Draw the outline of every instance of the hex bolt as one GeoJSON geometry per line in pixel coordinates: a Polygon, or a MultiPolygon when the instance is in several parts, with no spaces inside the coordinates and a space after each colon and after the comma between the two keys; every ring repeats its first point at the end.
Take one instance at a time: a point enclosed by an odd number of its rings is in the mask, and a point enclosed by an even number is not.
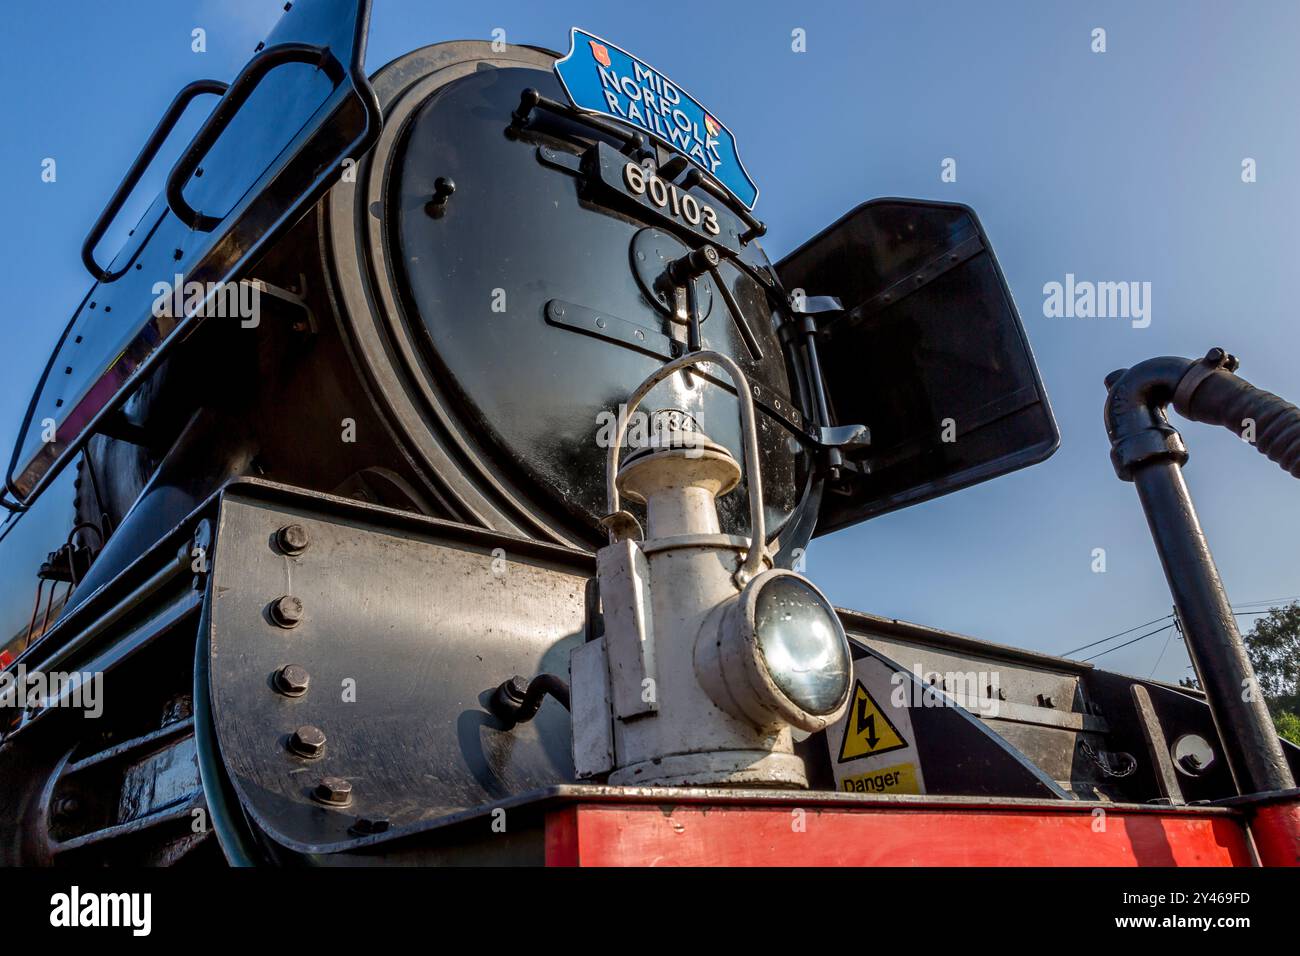
{"type": "Polygon", "coordinates": [[[277,671],[274,678],[274,683],[276,690],[288,697],[299,697],[305,695],[309,687],[310,681],[310,675],[301,665],[290,664],[284,666],[277,671]]]}
{"type": "Polygon", "coordinates": [[[349,829],[349,833],[355,836],[367,836],[386,832],[390,826],[390,821],[383,819],[358,818],[349,829]]]}
{"type": "Polygon", "coordinates": [[[65,819],[78,813],[80,809],[80,801],[74,796],[65,796],[57,799],[51,808],[53,816],[60,819],[65,819]]]}
{"type": "Polygon", "coordinates": [[[298,728],[291,736],[288,742],[288,747],[293,753],[306,758],[317,758],[323,755],[326,744],[326,736],[323,731],[313,725],[305,725],[298,728]]]}
{"type": "Polygon", "coordinates": [[[303,620],[303,603],[301,599],[293,595],[283,595],[271,603],[269,607],[269,614],[273,622],[281,628],[294,628],[303,620]]]}
{"type": "Polygon", "coordinates": [[[314,800],[326,806],[339,808],[349,806],[352,801],[352,784],[347,780],[342,778],[329,776],[322,779],[313,792],[312,796],[314,800]]]}
{"type": "Polygon", "coordinates": [[[289,524],[278,529],[274,537],[278,548],[285,554],[293,556],[300,554],[307,548],[309,542],[306,530],[300,524],[289,524]]]}

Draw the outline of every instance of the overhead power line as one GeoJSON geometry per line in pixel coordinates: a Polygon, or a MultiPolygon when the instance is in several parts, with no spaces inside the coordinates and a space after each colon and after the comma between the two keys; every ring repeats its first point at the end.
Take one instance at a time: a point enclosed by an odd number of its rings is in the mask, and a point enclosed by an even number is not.
{"type": "Polygon", "coordinates": [[[1166,615],[1148,622],[1136,626],[1074,649],[1069,651],[1064,652],[1059,656],[1068,657],[1071,655],[1133,632],[1134,631],[1173,617],[1172,613],[1166,615]]]}
{"type": "MultiPolygon", "coordinates": [[[[1294,601],[1300,600],[1300,596],[1263,601],[1253,601],[1232,605],[1236,617],[1266,615],[1274,607],[1294,601]],[[1238,610],[1242,608],[1249,608],[1259,605],[1269,605],[1261,610],[1238,610]]],[[[1068,657],[1081,651],[1092,648],[1156,623],[1175,617],[1171,613],[1063,653],[1059,656],[1068,657]]],[[[1086,662],[1118,649],[1132,645],[1145,638],[1161,633],[1171,625],[1163,627],[1095,654],[1082,660],[1086,662]]]]}
{"type": "Polygon", "coordinates": [[[1174,627],[1173,622],[1162,627],[1144,634],[1111,648],[1101,651],[1090,657],[1081,659],[1084,662],[1088,662],[1096,659],[1096,658],[1136,643],[1149,637],[1174,627]]]}

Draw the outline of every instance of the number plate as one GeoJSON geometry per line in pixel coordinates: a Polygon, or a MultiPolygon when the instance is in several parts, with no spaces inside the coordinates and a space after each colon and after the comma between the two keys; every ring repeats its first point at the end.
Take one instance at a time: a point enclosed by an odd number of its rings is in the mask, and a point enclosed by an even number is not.
{"type": "Polygon", "coordinates": [[[739,236],[744,230],[744,224],[712,196],[700,189],[687,191],[659,177],[604,143],[598,143],[588,152],[586,161],[591,183],[635,202],[660,222],[691,231],[705,241],[723,247],[738,256],[741,251],[739,236]]]}

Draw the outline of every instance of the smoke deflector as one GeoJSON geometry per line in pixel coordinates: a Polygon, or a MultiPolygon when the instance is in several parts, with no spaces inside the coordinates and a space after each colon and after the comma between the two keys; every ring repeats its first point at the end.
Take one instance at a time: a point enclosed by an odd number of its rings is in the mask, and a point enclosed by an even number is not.
{"type": "Polygon", "coordinates": [[[1043,460],[1055,452],[1060,436],[1011,295],[991,247],[974,212],[964,205],[900,199],[877,199],[861,205],[778,263],[777,270],[797,309],[815,324],[831,425],[864,423],[872,430],[870,449],[849,454],[837,486],[823,498],[818,534],[972,485],[1043,460]],[[799,307],[815,297],[834,297],[836,308],[826,311],[799,307]]]}

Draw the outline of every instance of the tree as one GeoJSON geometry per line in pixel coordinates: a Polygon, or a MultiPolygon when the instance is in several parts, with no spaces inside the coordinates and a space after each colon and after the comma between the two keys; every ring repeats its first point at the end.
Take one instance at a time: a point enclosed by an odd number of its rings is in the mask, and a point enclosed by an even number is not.
{"type": "MultiPolygon", "coordinates": [[[[1262,693],[1279,734],[1300,746],[1300,601],[1270,609],[1268,614],[1257,619],[1250,632],[1242,636],[1262,693]]],[[[1194,689],[1202,689],[1196,677],[1180,678],[1179,685],[1194,689]]]]}
{"type": "Polygon", "coordinates": [[[1285,712],[1274,716],[1274,722],[1280,736],[1300,746],[1300,717],[1293,713],[1285,712]]]}
{"type": "Polygon", "coordinates": [[[1257,619],[1251,631],[1243,637],[1262,692],[1279,734],[1300,745],[1300,600],[1287,605],[1273,608],[1267,615],[1257,619]]]}

